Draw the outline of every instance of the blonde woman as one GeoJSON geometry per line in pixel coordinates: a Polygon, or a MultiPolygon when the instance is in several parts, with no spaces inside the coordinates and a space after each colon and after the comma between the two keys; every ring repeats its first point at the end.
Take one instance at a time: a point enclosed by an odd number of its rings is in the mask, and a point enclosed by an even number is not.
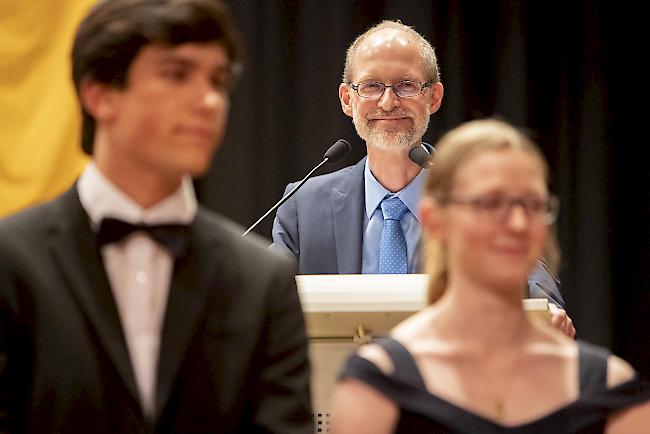
{"type": "Polygon", "coordinates": [[[522,309],[521,294],[528,275],[538,259],[553,243],[548,241],[548,228],[557,216],[557,202],[547,189],[548,166],[538,148],[526,137],[508,124],[493,120],[472,121],[448,133],[440,141],[421,206],[421,223],[425,237],[431,306],[395,327],[390,337],[361,348],[346,364],[331,405],[333,434],[466,432],[473,433],[559,433],[576,432],[639,433],[650,428],[650,391],[625,361],[596,346],[573,340],[545,324],[530,321],[522,309]]]}

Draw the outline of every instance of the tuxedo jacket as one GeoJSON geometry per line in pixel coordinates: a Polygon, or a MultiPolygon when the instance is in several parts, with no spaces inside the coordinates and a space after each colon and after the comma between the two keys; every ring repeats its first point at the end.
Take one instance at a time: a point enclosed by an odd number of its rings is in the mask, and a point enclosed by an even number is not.
{"type": "Polygon", "coordinates": [[[313,433],[309,386],[309,369],[303,317],[293,277],[295,265],[288,259],[269,251],[262,242],[241,238],[242,229],[201,207],[191,226],[191,239],[188,254],[176,260],[163,325],[158,366],[155,417],[142,415],[133,371],[115,301],[89,221],[74,188],[52,202],[0,220],[0,432],[69,433],[196,433],[313,433]]]}
{"type": "MultiPolygon", "coordinates": [[[[292,253],[299,261],[299,274],[359,274],[362,270],[362,248],[364,227],[365,198],[364,171],[366,158],[365,157],[355,165],[343,168],[335,172],[313,178],[307,181],[298,192],[284,203],[277,211],[272,230],[273,249],[292,253]]],[[[525,297],[543,297],[563,308],[564,302],[559,289],[559,282],[544,262],[540,260],[528,280],[528,293],[525,297]]],[[[285,194],[293,188],[293,183],[285,189],[285,194]]]]}

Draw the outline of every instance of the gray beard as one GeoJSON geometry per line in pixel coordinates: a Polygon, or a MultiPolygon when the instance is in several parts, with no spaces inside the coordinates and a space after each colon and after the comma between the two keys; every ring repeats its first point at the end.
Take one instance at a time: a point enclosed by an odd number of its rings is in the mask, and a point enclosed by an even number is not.
{"type": "Polygon", "coordinates": [[[403,131],[391,132],[380,131],[376,129],[369,129],[367,138],[365,139],[368,144],[376,148],[386,150],[409,150],[416,138],[414,128],[403,131]]]}
{"type": "Polygon", "coordinates": [[[353,121],[356,131],[360,138],[366,142],[368,146],[372,146],[378,149],[393,151],[407,151],[412,147],[419,144],[418,142],[422,137],[428,128],[430,118],[428,109],[421,123],[416,123],[413,127],[406,130],[396,131],[383,131],[377,128],[371,128],[365,119],[360,119],[353,109],[353,121]]]}

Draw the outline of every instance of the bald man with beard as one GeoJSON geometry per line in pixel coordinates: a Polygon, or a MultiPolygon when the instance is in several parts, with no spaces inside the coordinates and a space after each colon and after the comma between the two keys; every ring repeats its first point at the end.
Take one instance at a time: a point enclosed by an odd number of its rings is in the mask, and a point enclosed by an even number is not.
{"type": "MultiPolygon", "coordinates": [[[[421,272],[419,250],[421,230],[417,215],[426,171],[408,158],[410,150],[421,145],[432,114],[440,108],[444,92],[434,49],[428,41],[412,28],[396,21],[383,21],[357,37],[347,51],[342,82],[339,87],[339,96],[343,112],[351,117],[358,135],[366,142],[367,155],[355,165],[308,180],[300,190],[278,209],[272,230],[273,248],[293,255],[299,260],[299,274],[396,274],[421,272]]],[[[559,282],[541,259],[528,280],[528,291],[522,290],[524,297],[544,297],[550,300],[553,324],[570,336],[575,336],[575,330],[564,309],[564,302],[559,290],[559,282]]],[[[288,184],[285,194],[293,188],[294,184],[288,184]]]]}

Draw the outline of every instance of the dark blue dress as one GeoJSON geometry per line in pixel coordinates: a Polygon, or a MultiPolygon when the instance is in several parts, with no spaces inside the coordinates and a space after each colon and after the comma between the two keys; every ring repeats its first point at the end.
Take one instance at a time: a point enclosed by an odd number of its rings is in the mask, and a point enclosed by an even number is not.
{"type": "Polygon", "coordinates": [[[428,392],[411,354],[397,341],[391,338],[375,339],[392,359],[395,369],[388,377],[372,363],[355,354],[349,358],[341,374],[341,378],[353,378],[366,383],[394,401],[400,409],[400,416],[395,432],[412,434],[421,433],[512,433],[603,433],[608,414],[650,399],[650,384],[637,378],[610,389],[606,388],[607,358],[609,353],[603,348],[579,341],[579,368],[580,394],[577,400],[543,417],[521,425],[504,426],[465,409],[428,392]]]}

